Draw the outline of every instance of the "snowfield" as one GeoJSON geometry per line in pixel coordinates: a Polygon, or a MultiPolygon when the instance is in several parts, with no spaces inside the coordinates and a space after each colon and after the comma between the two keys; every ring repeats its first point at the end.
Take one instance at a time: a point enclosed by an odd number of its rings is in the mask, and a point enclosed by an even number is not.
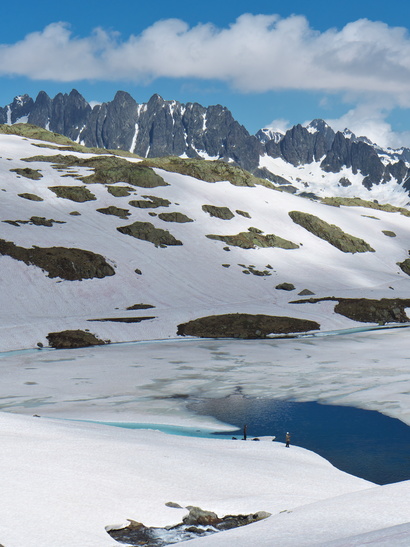
{"type": "MultiPolygon", "coordinates": [[[[134,188],[129,196],[113,197],[104,184],[87,185],[97,199],[80,203],[55,196],[50,186],[82,186],[73,173],[57,170],[48,162],[25,162],[21,159],[39,154],[54,156],[59,150],[34,147],[35,141],[12,135],[0,135],[0,239],[25,247],[76,247],[101,254],[115,270],[115,276],[74,281],[51,278],[40,268],[0,255],[0,373],[0,492],[0,544],[6,547],[108,547],[118,545],[105,530],[126,525],[129,518],[151,526],[167,526],[180,522],[188,510],[167,507],[166,502],[197,506],[220,515],[271,512],[271,517],[251,525],[186,542],[199,547],[299,546],[410,545],[410,480],[381,487],[342,472],[321,457],[296,445],[287,450],[281,442],[247,442],[175,436],[153,430],[129,430],[98,424],[91,421],[164,424],[226,430],[228,425],[187,412],[182,395],[227,396],[239,385],[246,395],[350,405],[380,411],[410,424],[409,332],[407,327],[344,335],[317,336],[283,340],[217,340],[175,339],[178,324],[206,315],[239,312],[290,316],[318,321],[321,332],[365,326],[334,312],[334,302],[290,304],[304,288],[320,297],[408,298],[409,277],[396,264],[409,257],[410,217],[361,207],[333,207],[260,186],[239,188],[226,181],[212,183],[156,169],[169,185],[155,188],[134,188]],[[375,252],[344,253],[291,221],[288,211],[308,212],[367,242],[375,252]],[[208,234],[239,234],[253,227],[299,244],[297,249],[263,248],[245,249],[204,237],[208,234]],[[39,343],[47,346],[47,333],[65,329],[86,329],[117,344],[72,350],[33,349],[39,343]],[[140,220],[168,230],[184,245],[163,248],[118,232],[116,228],[140,220]],[[169,209],[139,209],[128,204],[147,195],[170,200],[169,209]],[[205,204],[228,208],[235,214],[231,221],[212,217],[201,208],[205,204]],[[164,222],[152,213],[179,211],[194,220],[189,223],[164,222]],[[129,210],[128,220],[99,213],[97,209],[114,205],[129,210]],[[22,223],[34,216],[65,222],[51,227],[22,223]],[[155,316],[137,323],[121,323],[91,319],[155,316]],[[9,169],[39,169],[43,177],[34,181],[9,169]],[[242,273],[251,265],[260,271],[271,265],[271,275],[260,276],[242,273]],[[294,283],[295,291],[277,290],[275,285],[285,282],[294,283]],[[38,195],[44,201],[34,201],[17,196],[23,192],[38,195]],[[150,309],[126,310],[137,303],[153,305],[150,309]]],[[[83,175],[92,171],[76,167],[74,171],[83,175]]],[[[61,152],[88,158],[92,154],[61,152]]]]}

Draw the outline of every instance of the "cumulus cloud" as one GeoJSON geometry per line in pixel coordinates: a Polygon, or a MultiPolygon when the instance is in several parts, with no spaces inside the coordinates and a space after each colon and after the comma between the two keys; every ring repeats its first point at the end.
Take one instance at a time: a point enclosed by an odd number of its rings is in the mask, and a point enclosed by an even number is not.
{"type": "Polygon", "coordinates": [[[284,133],[289,129],[291,128],[291,124],[288,119],[279,118],[278,119],[274,119],[272,122],[265,126],[265,129],[268,129],[274,132],[277,132],[284,133]]]}
{"type": "Polygon", "coordinates": [[[375,22],[364,19],[350,23],[340,30],[330,29],[324,32],[314,31],[304,16],[280,17],[276,15],[258,15],[244,14],[226,28],[219,28],[211,24],[199,24],[192,27],[180,19],[160,20],[137,35],[122,39],[118,34],[96,29],[89,37],[75,37],[66,23],[53,23],[41,31],[28,34],[21,42],[0,45],[0,75],[24,75],[33,79],[46,79],[65,82],[85,79],[102,80],[125,80],[137,82],[151,81],[159,77],[181,78],[216,79],[227,83],[237,90],[244,92],[260,92],[283,89],[296,89],[357,92],[382,92],[394,96],[397,104],[410,107],[410,38],[406,29],[390,27],[382,22],[375,22]]]}
{"type": "Polygon", "coordinates": [[[365,136],[373,142],[383,147],[399,148],[403,146],[408,146],[410,141],[410,131],[397,132],[393,130],[391,124],[386,121],[386,118],[389,113],[389,109],[387,109],[379,102],[375,101],[373,102],[363,103],[358,105],[339,118],[335,119],[327,119],[326,121],[335,131],[342,131],[346,128],[350,129],[357,136],[365,136]]]}

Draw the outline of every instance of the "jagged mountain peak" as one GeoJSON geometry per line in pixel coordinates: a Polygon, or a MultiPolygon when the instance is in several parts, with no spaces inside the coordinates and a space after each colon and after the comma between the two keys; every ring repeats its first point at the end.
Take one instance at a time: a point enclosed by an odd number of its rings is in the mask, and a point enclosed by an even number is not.
{"type": "Polygon", "coordinates": [[[322,119],[315,119],[306,125],[306,127],[310,132],[325,131],[326,131],[332,128],[322,119]]]}
{"type": "Polygon", "coordinates": [[[283,184],[296,193],[308,191],[311,196],[338,195],[361,196],[364,188],[368,199],[394,199],[402,204],[404,199],[398,195],[409,192],[410,169],[410,150],[406,148],[398,150],[382,149],[363,136],[357,137],[347,129],[337,133],[322,119],[314,119],[305,126],[298,124],[284,132],[274,131],[268,127],[251,136],[246,128],[235,120],[228,108],[219,104],[205,107],[197,103],[183,104],[175,100],[166,100],[156,93],[145,103],[139,103],[126,91],[118,91],[112,101],[91,106],[77,90],[73,89],[69,94],[58,93],[53,99],[41,90],[34,101],[27,95],[21,95],[0,110],[0,123],[28,122],[64,135],[87,146],[131,151],[143,157],[178,156],[194,158],[217,159],[233,163],[257,175],[283,184]],[[294,168],[298,169],[298,174],[291,174],[294,168]],[[337,181],[331,174],[338,175],[337,181]]]}

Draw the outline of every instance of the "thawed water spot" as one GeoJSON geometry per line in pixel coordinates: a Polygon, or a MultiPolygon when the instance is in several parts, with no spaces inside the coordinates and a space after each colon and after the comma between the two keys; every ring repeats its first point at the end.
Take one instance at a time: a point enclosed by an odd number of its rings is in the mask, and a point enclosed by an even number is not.
{"type": "Polygon", "coordinates": [[[285,441],[286,432],[290,431],[292,442],[297,445],[308,449],[324,457],[336,467],[351,474],[379,484],[386,484],[410,479],[410,427],[399,420],[394,419],[377,412],[345,406],[325,405],[314,402],[296,402],[285,400],[246,397],[239,391],[227,397],[216,399],[200,399],[189,404],[189,409],[201,415],[211,416],[223,422],[237,426],[240,434],[246,423],[248,437],[259,437],[273,435],[280,441],[285,441]]]}

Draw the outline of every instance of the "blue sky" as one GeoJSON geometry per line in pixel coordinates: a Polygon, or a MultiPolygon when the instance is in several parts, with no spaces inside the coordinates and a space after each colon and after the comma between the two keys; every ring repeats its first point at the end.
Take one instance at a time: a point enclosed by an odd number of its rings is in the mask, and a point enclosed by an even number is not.
{"type": "Polygon", "coordinates": [[[164,2],[81,0],[72,0],[66,3],[47,0],[36,2],[21,0],[3,6],[0,42],[0,106],[10,103],[16,95],[27,93],[34,98],[40,90],[45,90],[50,96],[76,88],[89,101],[110,101],[118,89],[126,90],[139,102],[146,102],[153,93],[183,102],[198,102],[206,106],[219,103],[229,108],[236,119],[252,133],[265,126],[284,128],[319,117],[328,120],[338,130],[347,126],[359,134],[364,134],[383,145],[410,145],[410,36],[404,25],[410,23],[410,3],[401,0],[379,1],[361,0],[332,3],[324,0],[252,1],[164,2]]]}

